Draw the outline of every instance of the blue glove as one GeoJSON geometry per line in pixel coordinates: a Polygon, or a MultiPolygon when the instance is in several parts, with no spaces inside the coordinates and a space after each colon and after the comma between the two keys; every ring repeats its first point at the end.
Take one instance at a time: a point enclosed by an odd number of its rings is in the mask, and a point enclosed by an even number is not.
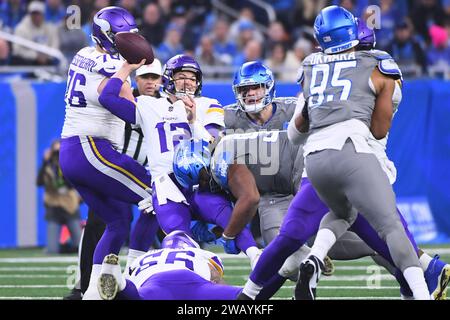
{"type": "Polygon", "coordinates": [[[233,238],[232,240],[228,239],[220,238],[219,241],[223,246],[224,247],[224,251],[229,254],[238,254],[242,251],[237,247],[235,240],[233,238]]]}
{"type": "Polygon", "coordinates": [[[191,223],[191,230],[197,242],[212,242],[216,240],[216,238],[215,234],[210,231],[209,231],[207,223],[202,221],[196,221],[195,223],[191,223]]]}

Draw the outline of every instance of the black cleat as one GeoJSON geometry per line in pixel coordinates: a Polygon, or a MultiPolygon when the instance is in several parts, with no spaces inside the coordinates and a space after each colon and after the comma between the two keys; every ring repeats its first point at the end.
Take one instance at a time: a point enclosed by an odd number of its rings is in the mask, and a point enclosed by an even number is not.
{"type": "Polygon", "coordinates": [[[315,300],[316,296],[316,289],[320,274],[324,267],[323,262],[316,257],[311,254],[307,259],[302,262],[300,266],[300,275],[295,290],[295,300],[315,300]]]}
{"type": "Polygon", "coordinates": [[[248,296],[242,292],[237,296],[237,299],[235,300],[254,300],[252,299],[248,296]]]}

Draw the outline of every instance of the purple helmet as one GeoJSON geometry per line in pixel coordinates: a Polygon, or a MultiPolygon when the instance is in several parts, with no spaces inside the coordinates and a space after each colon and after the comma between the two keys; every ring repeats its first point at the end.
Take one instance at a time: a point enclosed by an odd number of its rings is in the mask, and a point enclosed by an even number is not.
{"type": "Polygon", "coordinates": [[[358,49],[363,50],[370,50],[374,48],[376,44],[376,39],[375,35],[374,30],[369,28],[366,24],[363,19],[357,18],[356,19],[358,32],[358,36],[359,42],[358,49]]]}
{"type": "Polygon", "coordinates": [[[194,93],[195,96],[199,96],[201,94],[202,84],[202,72],[199,65],[196,60],[192,57],[184,54],[179,54],[169,59],[164,66],[162,78],[163,88],[166,93],[175,95],[177,93],[173,77],[176,72],[183,71],[190,71],[194,73],[196,77],[197,81],[197,87],[194,93]]]}
{"type": "Polygon", "coordinates": [[[196,241],[191,238],[186,232],[178,230],[175,230],[168,234],[163,240],[161,244],[162,249],[163,248],[169,248],[173,249],[178,248],[184,249],[185,248],[200,248],[196,241]]]}
{"type": "Polygon", "coordinates": [[[92,32],[92,38],[101,48],[111,54],[117,53],[117,50],[115,46],[115,34],[119,32],[137,32],[138,30],[134,17],[126,10],[119,7],[111,6],[102,9],[96,13],[93,19],[92,32]]]}

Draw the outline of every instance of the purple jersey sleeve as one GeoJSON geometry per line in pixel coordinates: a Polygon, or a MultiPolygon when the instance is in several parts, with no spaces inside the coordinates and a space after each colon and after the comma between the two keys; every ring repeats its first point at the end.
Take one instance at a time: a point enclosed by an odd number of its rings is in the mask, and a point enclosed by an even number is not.
{"type": "Polygon", "coordinates": [[[99,102],[107,109],[112,113],[126,122],[134,124],[136,123],[136,107],[135,103],[130,101],[125,98],[119,96],[120,92],[123,82],[118,78],[111,78],[107,83],[105,87],[99,97],[99,102]]]}

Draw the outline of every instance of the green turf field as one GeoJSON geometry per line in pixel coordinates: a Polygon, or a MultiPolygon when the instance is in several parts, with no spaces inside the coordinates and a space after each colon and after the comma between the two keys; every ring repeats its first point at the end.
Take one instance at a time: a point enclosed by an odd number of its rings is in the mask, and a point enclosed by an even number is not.
{"type": "MultiPolygon", "coordinates": [[[[77,257],[73,255],[44,255],[42,248],[32,249],[0,250],[0,299],[60,299],[69,292],[75,282],[77,257]]],[[[336,270],[335,275],[328,277],[322,277],[318,289],[318,299],[399,299],[399,291],[398,286],[393,277],[383,270],[374,265],[371,259],[366,258],[354,261],[335,261],[336,270]]],[[[250,272],[249,260],[244,256],[222,255],[225,267],[225,279],[228,284],[243,286],[250,272]]],[[[436,253],[441,254],[441,258],[446,261],[450,261],[450,245],[435,247],[427,247],[427,252],[432,255],[436,253]]],[[[295,283],[288,281],[273,299],[291,299],[295,283]]],[[[126,257],[121,256],[122,264],[126,257]]]]}

